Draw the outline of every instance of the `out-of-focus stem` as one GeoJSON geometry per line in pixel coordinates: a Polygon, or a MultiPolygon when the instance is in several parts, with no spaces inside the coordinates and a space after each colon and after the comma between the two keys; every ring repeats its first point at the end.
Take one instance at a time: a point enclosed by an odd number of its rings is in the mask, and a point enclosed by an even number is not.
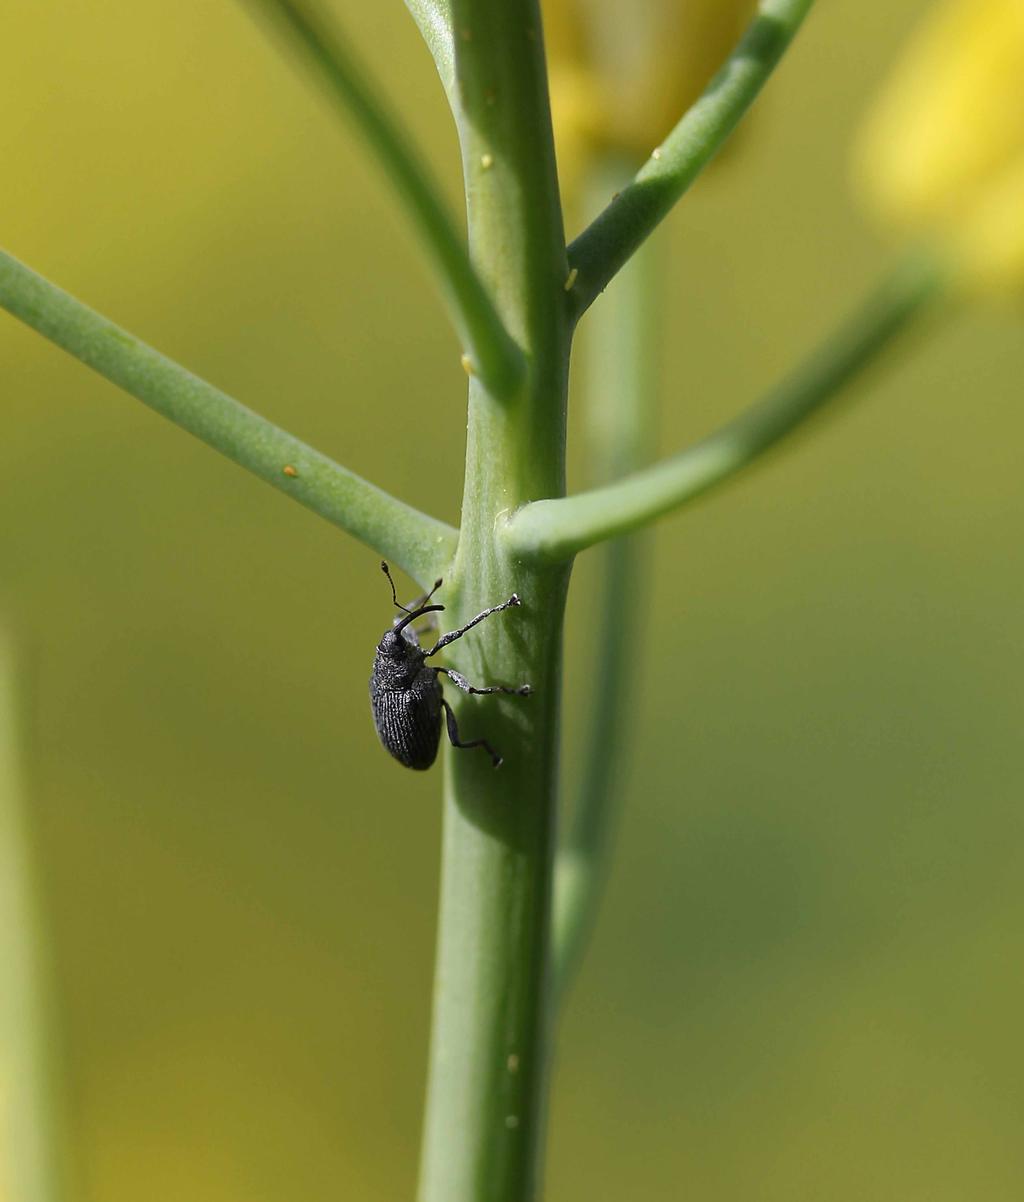
{"type": "MultiPolygon", "coordinates": [[[[638,534],[613,540],[600,549],[599,579],[586,604],[598,614],[590,652],[587,691],[589,706],[580,757],[581,772],[565,838],[556,859],[553,929],[553,973],[555,996],[563,996],[582,957],[595,920],[608,867],[628,744],[628,715],[635,692],[643,609],[646,598],[644,535],[638,534]]],[[[659,258],[647,243],[626,264],[583,331],[586,460],[592,485],[607,484],[640,467],[653,453],[658,389],[656,359],[661,338],[656,297],[660,282],[659,258]]],[[[601,164],[592,171],[587,190],[594,207],[629,178],[627,166],[618,160],[601,164]]]]}
{"type": "Polygon", "coordinates": [[[46,926],[41,919],[21,757],[21,716],[13,645],[0,627],[0,972],[0,1198],[14,1202],[60,1202],[65,1196],[66,1146],[55,1069],[54,1013],[50,994],[50,967],[46,926]]]}

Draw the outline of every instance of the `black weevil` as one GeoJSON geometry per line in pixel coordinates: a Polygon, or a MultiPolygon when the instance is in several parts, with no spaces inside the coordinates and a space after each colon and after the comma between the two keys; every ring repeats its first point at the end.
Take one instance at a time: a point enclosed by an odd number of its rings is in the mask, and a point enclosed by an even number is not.
{"type": "Polygon", "coordinates": [[[448,737],[455,748],[483,747],[490,755],[495,769],[503,760],[488,741],[482,738],[466,742],[460,740],[454,713],[444,698],[438,676],[444,674],[462,691],[472,694],[502,693],[525,696],[531,692],[529,684],[518,687],[494,686],[478,688],[453,669],[427,665],[426,660],[491,615],[521,604],[517,593],[499,605],[485,609],[460,629],[442,635],[430,650],[422,650],[412,623],[423,616],[445,610],[443,605],[427,603],[443,582],[439,578],[428,593],[408,607],[399,604],[387,563],[382,561],[381,566],[390,583],[395,606],[405,612],[382,637],[377,647],[369,688],[375,726],[382,745],[402,764],[416,770],[428,769],[435,761],[440,741],[442,708],[445,714],[448,737]]]}

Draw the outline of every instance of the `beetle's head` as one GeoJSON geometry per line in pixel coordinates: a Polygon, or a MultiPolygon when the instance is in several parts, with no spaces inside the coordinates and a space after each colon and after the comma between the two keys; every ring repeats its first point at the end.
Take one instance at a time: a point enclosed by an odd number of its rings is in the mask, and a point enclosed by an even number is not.
{"type": "Polygon", "coordinates": [[[417,636],[410,624],[427,613],[443,611],[445,606],[436,604],[422,606],[418,609],[408,613],[382,636],[377,649],[379,654],[396,661],[403,661],[420,650],[417,636]]]}
{"type": "Polygon", "coordinates": [[[377,648],[378,654],[392,660],[399,661],[405,660],[415,648],[415,643],[409,640],[404,631],[395,626],[384,633],[379,642],[377,648]]]}

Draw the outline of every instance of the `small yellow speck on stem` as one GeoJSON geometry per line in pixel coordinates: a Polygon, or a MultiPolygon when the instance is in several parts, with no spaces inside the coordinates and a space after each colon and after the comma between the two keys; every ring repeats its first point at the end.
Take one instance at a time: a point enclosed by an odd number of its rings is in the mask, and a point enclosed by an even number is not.
{"type": "Polygon", "coordinates": [[[662,157],[662,147],[657,147],[651,152],[651,157],[656,160],[660,160],[662,157]]]}
{"type": "Polygon", "coordinates": [[[473,376],[475,373],[473,362],[468,354],[463,353],[460,358],[460,363],[467,376],[473,376]]]}
{"type": "Polygon", "coordinates": [[[299,473],[293,465],[287,463],[282,470],[285,475],[293,478],[297,477],[299,473]]]}
{"type": "Polygon", "coordinates": [[[518,1071],[519,1065],[519,1056],[512,1052],[507,1058],[507,1068],[510,1074],[518,1071]]]}
{"type": "Polygon", "coordinates": [[[564,283],[564,290],[567,292],[571,291],[578,277],[578,268],[573,267],[569,272],[564,283]]]}
{"type": "Polygon", "coordinates": [[[489,153],[484,153],[481,157],[480,162],[482,169],[487,170],[493,166],[494,160],[493,155],[489,153]]]}

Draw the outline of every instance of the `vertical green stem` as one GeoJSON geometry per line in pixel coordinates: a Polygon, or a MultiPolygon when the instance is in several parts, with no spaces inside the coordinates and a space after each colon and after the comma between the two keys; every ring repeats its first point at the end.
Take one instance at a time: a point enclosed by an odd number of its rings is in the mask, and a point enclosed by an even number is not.
{"type": "MultiPolygon", "coordinates": [[[[639,534],[612,541],[600,549],[599,580],[586,604],[598,614],[589,661],[586,722],[579,779],[568,832],[556,861],[553,950],[555,993],[561,997],[579,963],[594,922],[606,874],[623,771],[624,733],[636,681],[635,667],[645,596],[645,535],[639,534]]],[[[659,257],[650,241],[641,246],[609,287],[601,304],[591,312],[583,336],[586,456],[591,487],[598,487],[637,469],[651,458],[654,446],[657,382],[659,257]]],[[[587,187],[588,207],[596,208],[631,178],[630,166],[616,159],[600,163],[590,174],[587,187]]]]}
{"type": "Polygon", "coordinates": [[[453,625],[517,591],[523,606],[488,620],[452,648],[451,662],[474,681],[533,685],[531,698],[465,698],[448,689],[464,739],[487,735],[506,759],[496,772],[481,751],[450,751],[446,764],[445,826],[433,1025],[420,1192],[421,1202],[528,1202],[537,1195],[547,1087],[550,905],[555,824],[562,618],[568,565],[526,568],[497,545],[493,530],[501,514],[531,498],[564,496],[565,399],[570,335],[565,284],[567,270],[554,160],[537,0],[456,0],[453,7],[457,117],[464,160],[471,254],[506,326],[527,355],[527,370],[517,395],[498,401],[472,378],[461,538],[444,596],[453,625]]]}
{"type": "Polygon", "coordinates": [[[45,984],[48,966],[42,953],[44,929],[38,911],[20,757],[20,710],[16,688],[13,649],[0,629],[0,963],[3,975],[0,990],[0,1197],[15,1202],[57,1202],[62,1196],[64,1155],[51,1064],[53,1048],[51,1016],[45,984]]]}

